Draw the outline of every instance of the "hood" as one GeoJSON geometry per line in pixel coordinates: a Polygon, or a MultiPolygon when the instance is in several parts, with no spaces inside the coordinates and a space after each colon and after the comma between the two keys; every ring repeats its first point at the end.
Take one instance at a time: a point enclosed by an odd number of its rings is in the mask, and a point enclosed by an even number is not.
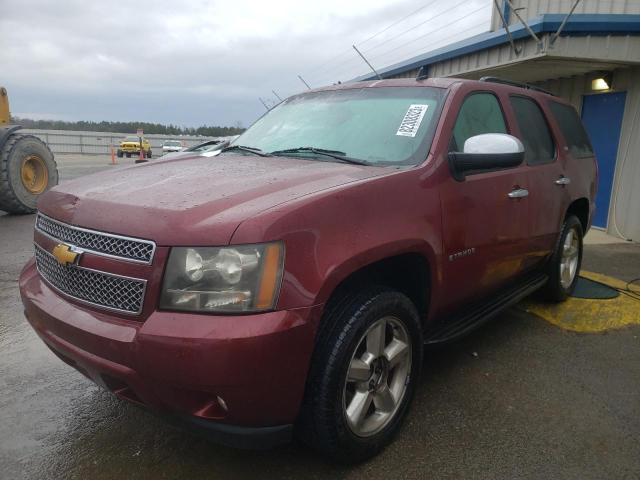
{"type": "Polygon", "coordinates": [[[261,157],[230,154],[214,158],[195,156],[172,158],[97,173],[63,183],[42,195],[38,203],[39,210],[55,219],[78,226],[124,235],[154,240],[159,245],[226,245],[240,222],[274,206],[326,189],[386,173],[386,168],[361,166],[330,162],[278,157],[261,157]]]}

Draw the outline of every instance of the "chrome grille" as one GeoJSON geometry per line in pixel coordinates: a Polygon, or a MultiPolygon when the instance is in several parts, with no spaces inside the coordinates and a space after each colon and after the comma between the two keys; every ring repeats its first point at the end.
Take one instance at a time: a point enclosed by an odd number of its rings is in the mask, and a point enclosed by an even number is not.
{"type": "Polygon", "coordinates": [[[59,263],[54,256],[35,244],[36,265],[41,276],[56,289],[70,297],[99,307],[131,314],[139,314],[142,309],[146,285],[146,280],[137,279],[99,272],[94,270],[72,265],[64,266],[59,263]]]}
{"type": "Polygon", "coordinates": [[[115,257],[137,262],[151,263],[155,249],[155,243],[151,241],[131,238],[91,230],[64,224],[39,213],[36,220],[36,229],[58,241],[66,242],[87,251],[106,256],[115,257]]]}

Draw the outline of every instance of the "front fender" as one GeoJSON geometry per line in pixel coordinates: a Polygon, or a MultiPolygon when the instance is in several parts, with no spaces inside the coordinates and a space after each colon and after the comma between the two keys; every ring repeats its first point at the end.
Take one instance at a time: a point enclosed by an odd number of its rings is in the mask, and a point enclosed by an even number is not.
{"type": "Polygon", "coordinates": [[[231,244],[284,240],[286,250],[283,283],[277,309],[299,308],[325,303],[338,284],[351,274],[379,260],[405,253],[418,253],[427,258],[432,272],[432,288],[437,288],[440,282],[437,272],[441,271],[438,262],[442,254],[440,206],[437,188],[431,188],[430,181],[421,180],[417,169],[405,170],[312,194],[270,209],[255,217],[242,222],[232,237],[231,244]]]}

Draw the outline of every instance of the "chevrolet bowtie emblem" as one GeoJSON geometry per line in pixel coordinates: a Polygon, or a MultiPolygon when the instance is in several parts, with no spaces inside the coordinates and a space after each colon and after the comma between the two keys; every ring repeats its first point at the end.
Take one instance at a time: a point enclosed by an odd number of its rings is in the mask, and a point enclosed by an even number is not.
{"type": "Polygon", "coordinates": [[[77,252],[73,250],[71,246],[64,244],[58,244],[53,248],[52,254],[61,265],[66,266],[72,264],[76,264],[82,252],[77,252]]]}

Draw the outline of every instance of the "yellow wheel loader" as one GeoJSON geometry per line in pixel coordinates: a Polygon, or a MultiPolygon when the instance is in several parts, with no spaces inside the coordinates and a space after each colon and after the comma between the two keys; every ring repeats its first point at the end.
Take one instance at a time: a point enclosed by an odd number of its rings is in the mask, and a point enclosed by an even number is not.
{"type": "Polygon", "coordinates": [[[58,184],[58,172],[53,153],[43,141],[32,135],[19,133],[20,125],[10,125],[10,115],[7,91],[4,87],[0,87],[0,210],[10,213],[19,214],[31,213],[35,211],[38,196],[58,184]]]}

